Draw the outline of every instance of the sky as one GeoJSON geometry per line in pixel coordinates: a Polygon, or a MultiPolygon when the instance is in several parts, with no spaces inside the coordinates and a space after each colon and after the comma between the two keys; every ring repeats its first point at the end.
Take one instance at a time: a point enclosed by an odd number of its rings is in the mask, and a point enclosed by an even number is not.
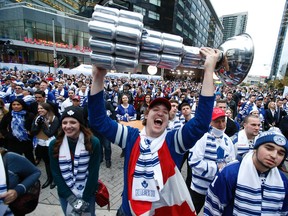
{"type": "Polygon", "coordinates": [[[227,15],[235,13],[244,12],[248,12],[248,19],[247,23],[246,32],[252,37],[254,45],[254,58],[252,66],[250,70],[249,75],[254,75],[269,76],[275,50],[278,35],[282,17],[285,3],[286,0],[210,0],[218,16],[227,15]]]}

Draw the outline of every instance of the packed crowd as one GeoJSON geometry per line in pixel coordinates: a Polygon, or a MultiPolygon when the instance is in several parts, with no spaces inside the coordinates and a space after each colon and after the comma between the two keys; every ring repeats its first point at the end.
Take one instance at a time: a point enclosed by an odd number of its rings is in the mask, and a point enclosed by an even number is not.
{"type": "Polygon", "coordinates": [[[275,89],[239,86],[231,87],[223,86],[213,87],[213,73],[218,53],[208,48],[202,48],[202,54],[206,56],[205,69],[203,83],[197,83],[186,80],[162,81],[144,80],[110,77],[105,76],[107,72],[94,66],[92,76],[59,74],[55,77],[51,74],[46,74],[26,71],[2,70],[0,76],[1,81],[0,92],[0,144],[11,152],[23,155],[34,165],[44,160],[47,179],[42,188],[57,186],[61,206],[64,212],[79,215],[83,212],[89,212],[95,216],[95,196],[90,193],[96,191],[100,163],[105,160],[106,167],[111,168],[111,143],[115,143],[123,149],[124,165],[124,191],[122,197],[123,202],[116,215],[180,215],[184,214],[197,215],[204,206],[204,215],[257,215],[274,212],[279,215],[288,215],[288,182],[282,171],[287,171],[283,164],[288,153],[288,96],[275,89]],[[143,130],[125,126],[120,122],[141,121],[144,126],[143,130]],[[187,163],[187,172],[186,185],[180,172],[184,163],[187,163]],[[251,176],[250,181],[245,178],[248,171],[251,176]]]}

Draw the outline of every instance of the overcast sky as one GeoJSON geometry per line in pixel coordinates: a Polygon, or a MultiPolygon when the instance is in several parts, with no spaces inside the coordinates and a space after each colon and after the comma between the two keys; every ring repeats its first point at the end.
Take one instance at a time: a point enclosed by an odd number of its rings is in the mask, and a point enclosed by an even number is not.
{"type": "Polygon", "coordinates": [[[254,59],[252,67],[248,75],[269,75],[275,49],[280,26],[285,3],[285,0],[210,0],[218,16],[226,15],[241,12],[248,12],[248,20],[247,24],[246,31],[252,38],[254,43],[255,51],[254,59]]]}

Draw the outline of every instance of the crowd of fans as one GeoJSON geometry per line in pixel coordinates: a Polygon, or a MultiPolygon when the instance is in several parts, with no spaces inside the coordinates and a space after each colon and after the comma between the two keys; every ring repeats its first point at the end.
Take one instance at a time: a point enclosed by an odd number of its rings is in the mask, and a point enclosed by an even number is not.
{"type": "MultiPolygon", "coordinates": [[[[10,103],[16,98],[24,100],[26,104],[30,106],[34,101],[40,102],[38,96],[39,91],[44,91],[45,95],[45,100],[52,102],[55,109],[55,113],[59,116],[64,109],[72,104],[73,99],[80,101],[79,106],[84,108],[87,103],[87,97],[91,82],[91,76],[86,76],[82,74],[76,75],[58,74],[55,80],[52,74],[45,74],[40,72],[22,71],[2,70],[0,76],[1,83],[0,90],[0,97],[6,105],[7,110],[10,103]]],[[[106,77],[105,82],[105,99],[113,105],[114,109],[118,110],[117,119],[126,121],[131,120],[139,120],[144,112],[149,102],[155,98],[162,97],[178,101],[179,105],[184,102],[189,104],[194,113],[196,108],[201,84],[193,82],[189,80],[168,81],[158,80],[145,80],[111,77],[106,77]],[[122,98],[124,94],[126,97],[122,98]]],[[[227,112],[230,118],[235,120],[240,126],[246,116],[250,114],[256,114],[260,117],[262,130],[267,130],[272,126],[280,127],[280,121],[286,114],[288,110],[287,101],[288,95],[283,95],[282,91],[266,88],[259,88],[256,86],[248,87],[244,86],[228,87],[221,86],[215,90],[216,97],[215,104],[218,99],[225,99],[227,104],[227,112]],[[277,112],[275,119],[274,112],[277,112]],[[271,119],[271,112],[273,115],[271,119]]],[[[31,112],[37,115],[37,107],[32,105],[31,112]]],[[[179,110],[177,115],[181,115],[179,110]]]]}
{"type": "MultiPolygon", "coordinates": [[[[59,74],[55,77],[51,74],[47,74],[28,71],[18,71],[12,70],[1,70],[0,75],[1,84],[0,89],[0,145],[5,147],[10,151],[20,154],[24,154],[26,158],[36,166],[42,158],[44,160],[47,176],[47,180],[42,187],[55,188],[51,172],[48,151],[49,142],[57,136],[61,117],[67,107],[74,106],[82,108],[84,119],[83,125],[89,127],[88,112],[88,96],[92,82],[92,76],[59,74]]],[[[225,131],[224,138],[226,145],[230,148],[229,153],[224,157],[232,159],[232,155],[241,156],[254,146],[255,139],[261,131],[267,131],[275,128],[280,130],[287,139],[288,137],[288,94],[283,96],[283,92],[278,90],[254,86],[237,86],[233,87],[217,86],[215,90],[215,96],[214,109],[212,114],[211,129],[199,140],[191,151],[186,153],[180,169],[187,158],[188,175],[186,182],[187,186],[192,188],[191,194],[197,213],[203,208],[208,187],[215,176],[221,162],[217,161],[218,167],[207,176],[207,185],[203,188],[202,183],[195,178],[191,180],[191,175],[197,176],[197,169],[201,169],[205,166],[204,162],[208,157],[205,149],[195,151],[198,146],[202,146],[210,140],[214,141],[219,136],[223,137],[221,130],[225,131]],[[250,146],[240,146],[241,132],[246,131],[247,138],[246,142],[251,141],[250,146]],[[200,185],[202,187],[200,191],[196,188],[200,185]]],[[[118,78],[106,76],[104,80],[104,97],[106,105],[107,114],[112,120],[129,122],[143,119],[152,100],[158,98],[165,98],[169,100],[170,104],[168,131],[178,129],[194,117],[197,106],[202,84],[193,82],[189,80],[177,80],[171,81],[118,78]]],[[[107,168],[111,168],[111,146],[108,140],[92,129],[93,133],[99,138],[104,150],[101,157],[101,162],[105,159],[107,168]]],[[[226,154],[217,152],[217,154],[226,154]]]]}
{"type": "MultiPolygon", "coordinates": [[[[91,76],[86,76],[82,74],[75,75],[59,74],[54,79],[53,74],[45,74],[40,72],[24,71],[2,70],[0,76],[1,83],[0,90],[0,113],[1,119],[9,110],[10,104],[16,99],[23,99],[29,111],[36,116],[38,113],[38,103],[48,102],[52,107],[54,114],[59,118],[64,109],[72,105],[83,107],[86,121],[88,115],[86,107],[88,102],[87,98],[89,89],[91,84],[91,76]]],[[[188,80],[176,80],[172,81],[135,79],[129,80],[128,78],[106,77],[104,86],[105,90],[104,98],[112,105],[116,112],[117,121],[124,121],[143,120],[143,116],[150,102],[156,98],[163,97],[171,100],[172,105],[177,106],[171,114],[171,120],[170,125],[185,122],[185,118],[181,111],[181,103],[190,105],[192,117],[197,107],[199,93],[202,85],[188,80]],[[177,116],[178,122],[174,117],[177,116]]],[[[239,86],[232,87],[218,86],[215,91],[216,98],[215,103],[220,100],[226,104],[225,110],[228,118],[228,129],[225,131],[228,136],[233,136],[243,125],[243,121],[245,117],[251,114],[259,116],[261,122],[260,131],[265,131],[272,127],[279,127],[285,136],[288,137],[288,130],[286,126],[288,118],[284,118],[288,113],[287,95],[283,95],[282,91],[266,88],[239,86]],[[235,124],[231,124],[231,119],[235,124]]]]}

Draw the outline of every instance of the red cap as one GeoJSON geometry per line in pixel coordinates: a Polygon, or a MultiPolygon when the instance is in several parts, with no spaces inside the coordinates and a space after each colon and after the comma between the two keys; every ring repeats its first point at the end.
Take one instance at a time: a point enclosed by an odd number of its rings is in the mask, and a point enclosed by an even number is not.
{"type": "Polygon", "coordinates": [[[168,110],[169,112],[171,109],[171,103],[169,102],[170,101],[164,98],[157,98],[153,100],[149,105],[149,109],[153,108],[155,105],[159,104],[163,104],[168,110]]]}
{"type": "Polygon", "coordinates": [[[75,95],[72,99],[72,100],[76,100],[80,101],[80,96],[79,95],[75,95]]]}
{"type": "Polygon", "coordinates": [[[212,114],[212,120],[215,120],[220,117],[225,117],[226,115],[224,111],[222,110],[224,109],[218,108],[214,108],[212,114]]]}

